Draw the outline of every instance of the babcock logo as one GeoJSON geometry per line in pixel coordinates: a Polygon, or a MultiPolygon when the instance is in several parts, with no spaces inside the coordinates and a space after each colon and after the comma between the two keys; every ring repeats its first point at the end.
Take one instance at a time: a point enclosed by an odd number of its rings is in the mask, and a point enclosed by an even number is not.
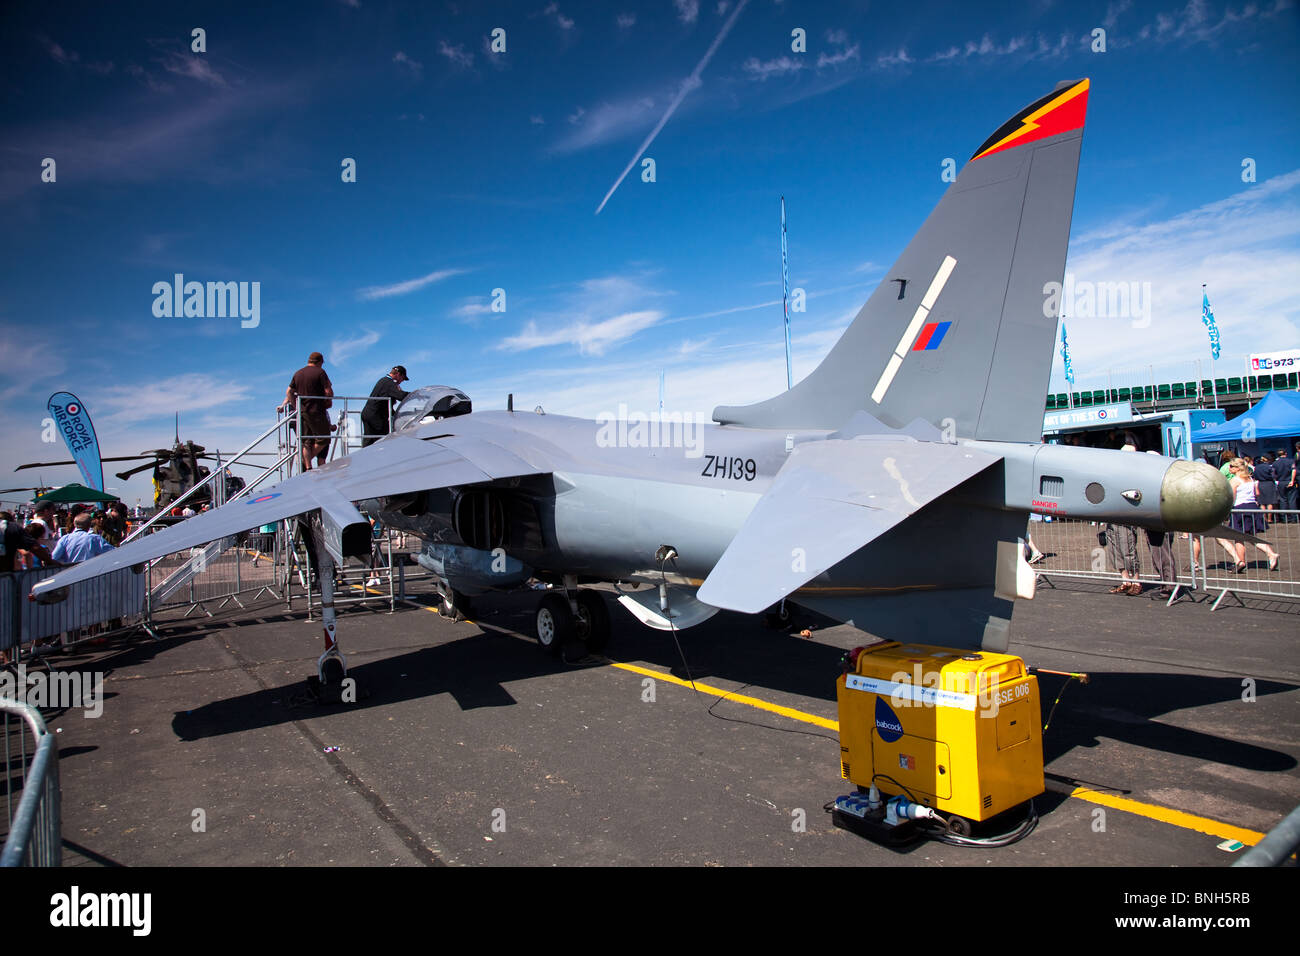
{"type": "Polygon", "coordinates": [[[875,725],[883,741],[887,743],[895,742],[903,736],[903,731],[900,720],[882,697],[877,696],[875,711],[875,725]]]}

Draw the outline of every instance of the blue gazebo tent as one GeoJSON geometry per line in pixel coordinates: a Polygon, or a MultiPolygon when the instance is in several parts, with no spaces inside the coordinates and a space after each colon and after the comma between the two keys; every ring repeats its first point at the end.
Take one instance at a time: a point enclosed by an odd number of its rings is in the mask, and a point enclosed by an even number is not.
{"type": "Polygon", "coordinates": [[[1300,392],[1290,391],[1273,391],[1243,414],[1223,423],[1194,431],[1191,437],[1193,442],[1251,441],[1300,435],[1300,392]],[[1243,437],[1249,430],[1254,437],[1248,439],[1243,437]]]}

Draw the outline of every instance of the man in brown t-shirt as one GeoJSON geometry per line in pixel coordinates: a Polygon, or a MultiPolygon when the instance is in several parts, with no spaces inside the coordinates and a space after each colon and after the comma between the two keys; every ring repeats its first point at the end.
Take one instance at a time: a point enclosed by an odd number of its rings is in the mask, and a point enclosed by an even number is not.
{"type": "Polygon", "coordinates": [[[280,410],[293,410],[297,404],[297,399],[301,398],[301,420],[300,441],[303,471],[311,470],[311,460],[314,456],[319,464],[324,464],[328,455],[329,437],[333,427],[330,422],[327,410],[332,404],[333,391],[330,379],[323,369],[323,355],[317,351],[309,355],[308,364],[295,373],[286,391],[285,402],[280,410]]]}

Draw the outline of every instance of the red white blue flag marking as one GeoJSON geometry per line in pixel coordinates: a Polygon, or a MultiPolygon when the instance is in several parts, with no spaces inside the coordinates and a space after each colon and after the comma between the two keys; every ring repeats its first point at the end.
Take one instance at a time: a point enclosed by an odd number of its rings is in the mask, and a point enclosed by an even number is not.
{"type": "Polygon", "coordinates": [[[952,323],[947,321],[937,323],[931,323],[924,326],[913,347],[912,351],[934,350],[939,347],[952,323]]]}

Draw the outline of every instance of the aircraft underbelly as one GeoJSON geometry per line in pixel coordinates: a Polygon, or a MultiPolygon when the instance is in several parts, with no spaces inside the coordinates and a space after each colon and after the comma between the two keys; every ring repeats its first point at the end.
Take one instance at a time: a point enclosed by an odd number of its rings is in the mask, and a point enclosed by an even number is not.
{"type": "Polygon", "coordinates": [[[671,545],[678,553],[677,561],[667,566],[668,573],[702,580],[714,566],[760,498],[760,493],[727,488],[593,475],[565,475],[574,487],[554,499],[554,557],[566,570],[613,579],[633,579],[658,570],[657,551],[663,545],[671,545]]]}

